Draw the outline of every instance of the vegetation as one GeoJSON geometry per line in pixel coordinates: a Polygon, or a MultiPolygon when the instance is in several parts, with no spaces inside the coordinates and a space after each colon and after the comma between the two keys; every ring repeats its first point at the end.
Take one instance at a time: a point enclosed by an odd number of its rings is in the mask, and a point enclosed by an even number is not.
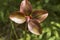
{"type": "MultiPolygon", "coordinates": [[[[9,14],[10,16],[11,12],[18,11],[20,8],[20,4],[22,0],[0,0],[0,40],[60,40],[60,0],[28,0],[31,2],[33,9],[33,10],[38,9],[39,10],[43,9],[48,11],[49,14],[46,20],[41,23],[42,30],[42,34],[38,35],[33,34],[29,32],[30,31],[25,32],[25,28],[22,23],[21,25],[19,24],[14,23],[16,22],[12,22],[9,18],[9,14]]],[[[26,30],[28,30],[27,28],[26,30]]]]}

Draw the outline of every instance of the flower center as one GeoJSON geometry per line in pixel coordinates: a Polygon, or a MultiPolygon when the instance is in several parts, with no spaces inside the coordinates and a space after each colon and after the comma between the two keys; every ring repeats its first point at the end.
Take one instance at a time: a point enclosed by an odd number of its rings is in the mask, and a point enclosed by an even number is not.
{"type": "Polygon", "coordinates": [[[31,16],[26,16],[26,20],[28,23],[31,18],[31,16]]]}

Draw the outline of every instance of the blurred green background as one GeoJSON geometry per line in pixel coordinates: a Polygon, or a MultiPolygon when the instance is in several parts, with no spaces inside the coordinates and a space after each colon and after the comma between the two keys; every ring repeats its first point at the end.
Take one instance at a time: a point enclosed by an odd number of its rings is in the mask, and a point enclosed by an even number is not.
{"type": "Polygon", "coordinates": [[[42,30],[42,34],[38,36],[33,34],[29,32],[26,32],[25,34],[24,27],[22,27],[23,23],[22,25],[15,24],[17,23],[12,23],[10,19],[9,20],[9,15],[11,12],[18,11],[20,7],[20,4],[22,0],[0,0],[0,40],[60,40],[60,0],[29,0],[31,3],[34,11],[36,9],[40,10],[38,9],[43,9],[48,11],[49,15],[46,20],[42,23],[41,22],[42,30]]]}

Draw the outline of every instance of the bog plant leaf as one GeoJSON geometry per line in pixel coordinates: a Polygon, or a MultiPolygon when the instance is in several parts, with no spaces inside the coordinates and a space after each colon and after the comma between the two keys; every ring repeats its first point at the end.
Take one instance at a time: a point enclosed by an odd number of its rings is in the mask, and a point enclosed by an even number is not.
{"type": "Polygon", "coordinates": [[[32,15],[33,19],[37,20],[39,23],[43,22],[47,17],[48,16],[48,12],[44,10],[36,10],[34,11],[33,11],[32,15]]]}
{"type": "Polygon", "coordinates": [[[28,27],[29,31],[37,35],[41,35],[39,34],[43,32],[42,31],[40,24],[35,20],[30,20],[28,23],[28,27]]]}
{"type": "Polygon", "coordinates": [[[27,0],[23,0],[21,3],[20,8],[20,12],[25,13],[25,15],[27,15],[31,14],[32,10],[32,6],[30,2],[27,0]]]}
{"type": "Polygon", "coordinates": [[[25,15],[20,12],[17,11],[12,13],[11,14],[9,18],[13,21],[19,24],[24,23],[26,20],[25,16],[23,16],[25,15]]]}

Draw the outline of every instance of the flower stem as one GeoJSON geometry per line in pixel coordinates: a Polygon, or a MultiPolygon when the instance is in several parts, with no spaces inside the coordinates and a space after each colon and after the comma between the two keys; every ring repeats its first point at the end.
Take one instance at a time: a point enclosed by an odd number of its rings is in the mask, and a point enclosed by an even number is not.
{"type": "Polygon", "coordinates": [[[24,40],[26,40],[27,34],[27,23],[26,21],[25,28],[24,40]]]}
{"type": "Polygon", "coordinates": [[[16,33],[13,22],[11,22],[12,29],[14,33],[14,34],[16,37],[17,38],[18,38],[16,34],[16,33]]]}

